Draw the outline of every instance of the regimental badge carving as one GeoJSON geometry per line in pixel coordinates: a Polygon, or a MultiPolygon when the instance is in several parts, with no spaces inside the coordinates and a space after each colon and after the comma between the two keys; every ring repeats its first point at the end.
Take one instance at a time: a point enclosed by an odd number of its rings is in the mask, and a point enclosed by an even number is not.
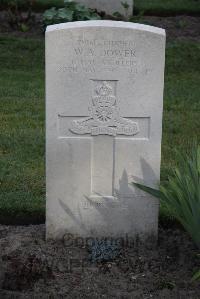
{"type": "Polygon", "coordinates": [[[138,123],[132,121],[125,118],[121,117],[119,113],[119,109],[117,105],[117,98],[114,91],[114,88],[110,82],[113,81],[95,81],[96,85],[94,89],[94,94],[92,97],[92,102],[89,108],[89,112],[90,116],[77,120],[73,120],[71,123],[70,131],[76,134],[91,134],[92,136],[103,135],[109,135],[113,136],[120,135],[135,135],[139,132],[139,128],[138,123]]]}

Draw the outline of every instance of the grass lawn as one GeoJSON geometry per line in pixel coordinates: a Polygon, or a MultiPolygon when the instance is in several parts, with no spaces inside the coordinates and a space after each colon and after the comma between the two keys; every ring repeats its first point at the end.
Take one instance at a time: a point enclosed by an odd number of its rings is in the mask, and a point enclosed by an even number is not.
{"type": "Polygon", "coordinates": [[[134,5],[135,13],[144,12],[145,14],[160,15],[184,14],[200,14],[200,1],[198,0],[134,0],[134,5]]]}
{"type": "MultiPolygon", "coordinates": [[[[141,13],[157,15],[162,15],[183,14],[196,14],[194,15],[200,14],[200,0],[134,0],[134,8],[135,14],[141,13]]],[[[46,9],[54,6],[55,7],[63,7],[63,0],[35,0],[34,7],[34,9],[38,11],[42,11],[46,9]]],[[[6,7],[8,1],[6,0],[0,0],[0,7],[6,7]]],[[[27,7],[26,2],[27,1],[21,1],[21,3],[27,7]]]]}
{"type": "Polygon", "coordinates": [[[27,216],[39,221],[44,218],[44,199],[45,195],[44,174],[44,44],[42,40],[35,40],[12,38],[0,38],[0,111],[1,115],[0,130],[1,134],[0,141],[1,146],[0,153],[0,171],[1,183],[0,206],[0,220],[6,219],[9,214],[9,219],[20,219],[27,216]]]}
{"type": "MultiPolygon", "coordinates": [[[[7,222],[30,222],[44,221],[45,201],[44,151],[45,138],[44,133],[44,40],[0,37],[0,114],[1,118],[0,127],[0,177],[1,183],[0,206],[0,223],[7,222]]],[[[200,44],[188,42],[180,42],[178,43],[171,43],[167,45],[164,110],[162,157],[162,180],[167,179],[168,167],[175,164],[175,148],[187,150],[191,142],[197,137],[200,142],[200,101],[199,97],[200,91],[200,44]]]]}

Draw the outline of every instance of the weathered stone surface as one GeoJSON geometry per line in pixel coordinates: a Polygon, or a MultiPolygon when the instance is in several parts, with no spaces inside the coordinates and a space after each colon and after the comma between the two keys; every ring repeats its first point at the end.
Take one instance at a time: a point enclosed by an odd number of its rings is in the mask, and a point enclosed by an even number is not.
{"type": "Polygon", "coordinates": [[[93,9],[96,9],[101,12],[102,11],[103,11],[107,14],[111,15],[116,12],[117,12],[125,16],[131,16],[133,13],[133,0],[123,0],[125,1],[117,0],[78,0],[77,2],[86,6],[93,9]],[[125,2],[128,4],[128,8],[126,10],[121,3],[121,2],[125,2]]]}
{"type": "Polygon", "coordinates": [[[47,237],[60,239],[67,232],[85,237],[90,236],[111,236],[115,237],[128,235],[134,238],[138,233],[142,238],[157,234],[158,206],[158,201],[128,184],[134,181],[141,182],[150,186],[155,187],[159,181],[160,171],[163,94],[165,39],[165,34],[164,30],[154,27],[138,24],[109,21],[89,21],[62,24],[49,26],[46,32],[46,163],[47,189],[47,237]]]}

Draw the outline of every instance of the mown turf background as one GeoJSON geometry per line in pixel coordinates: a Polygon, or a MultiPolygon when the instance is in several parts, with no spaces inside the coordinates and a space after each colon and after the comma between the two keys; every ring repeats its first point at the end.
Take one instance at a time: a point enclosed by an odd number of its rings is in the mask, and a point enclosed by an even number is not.
{"type": "Polygon", "coordinates": [[[158,15],[163,16],[185,14],[189,14],[196,15],[200,14],[200,1],[198,0],[135,0],[134,3],[134,10],[136,14],[144,12],[142,13],[149,15],[158,15]]]}
{"type": "MultiPolygon", "coordinates": [[[[144,13],[145,14],[166,16],[167,15],[185,14],[200,15],[200,0],[134,0],[134,14],[144,13]]],[[[42,11],[45,9],[52,7],[63,7],[63,0],[36,0],[33,7],[34,11],[42,11]]],[[[11,0],[0,0],[0,9],[5,9],[8,5],[11,0]]],[[[29,2],[26,0],[17,0],[24,9],[28,7],[27,3],[29,2]]]]}
{"type": "MultiPolygon", "coordinates": [[[[0,205],[0,223],[35,223],[44,221],[45,209],[45,175],[44,168],[45,164],[44,157],[45,153],[44,114],[44,43],[43,39],[0,37],[0,133],[0,178],[1,182],[0,205]]],[[[200,63],[200,43],[183,42],[167,44],[166,55],[166,64],[163,133],[161,176],[164,181],[167,177],[169,166],[174,166],[176,159],[174,149],[187,150],[194,139],[200,140],[200,63]]]]}
{"type": "Polygon", "coordinates": [[[0,222],[8,220],[13,222],[17,219],[21,219],[27,222],[31,220],[36,222],[44,220],[44,196],[45,192],[44,175],[44,44],[43,40],[36,40],[12,38],[0,38],[0,111],[1,115],[0,128],[1,135],[0,138],[1,143],[0,162],[1,194],[0,195],[0,222]]]}

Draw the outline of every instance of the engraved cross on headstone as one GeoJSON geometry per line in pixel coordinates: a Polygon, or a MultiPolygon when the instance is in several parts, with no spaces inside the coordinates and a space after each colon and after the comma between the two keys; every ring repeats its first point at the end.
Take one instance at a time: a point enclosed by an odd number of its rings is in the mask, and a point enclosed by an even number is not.
{"type": "MultiPolygon", "coordinates": [[[[80,135],[88,137],[92,139],[91,176],[91,194],[90,198],[113,198],[114,194],[114,179],[115,157],[114,155],[115,151],[115,142],[118,135],[132,136],[138,134],[140,130],[138,123],[120,116],[116,93],[117,89],[117,81],[113,80],[112,81],[92,80],[93,86],[93,92],[91,104],[89,108],[89,115],[90,116],[72,120],[70,124],[69,131],[80,139],[80,135]]],[[[66,117],[61,112],[60,117],[66,117]]]]}

